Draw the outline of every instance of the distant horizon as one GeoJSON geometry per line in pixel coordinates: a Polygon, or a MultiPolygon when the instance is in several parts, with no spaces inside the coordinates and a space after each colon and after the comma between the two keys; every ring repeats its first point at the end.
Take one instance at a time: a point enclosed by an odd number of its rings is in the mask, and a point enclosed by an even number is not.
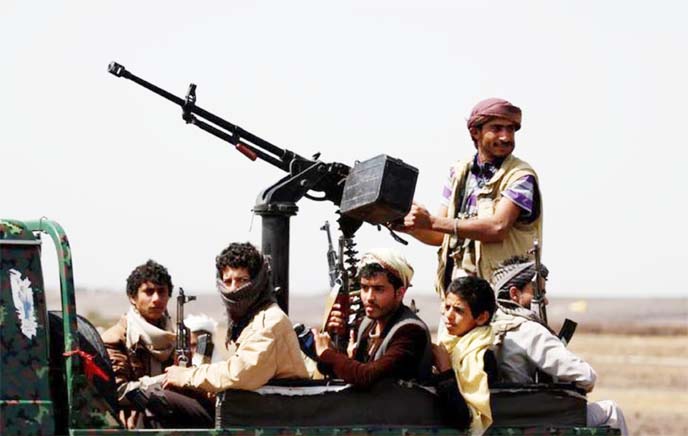
{"type": "MultiPolygon", "coordinates": [[[[688,304],[688,295],[675,295],[670,291],[664,293],[655,291],[654,290],[652,295],[643,295],[632,293],[623,296],[619,295],[602,295],[598,292],[588,292],[579,294],[563,293],[560,294],[552,291],[548,291],[549,298],[577,299],[581,298],[592,299],[645,299],[650,300],[659,298],[664,300],[668,299],[685,300],[688,304]]],[[[126,290],[101,287],[78,287],[75,292],[122,293],[123,296],[126,290]]],[[[326,297],[330,291],[315,292],[310,292],[290,293],[290,297],[302,298],[322,297],[326,297]]],[[[435,295],[435,290],[420,290],[412,287],[407,294],[407,298],[412,299],[416,295],[427,297],[435,295]]],[[[187,294],[194,295],[211,295],[218,292],[215,290],[195,290],[182,286],[187,294]]],[[[49,288],[46,292],[57,292],[57,288],[49,288]]],[[[174,287],[173,296],[177,294],[179,287],[174,287]]]]}

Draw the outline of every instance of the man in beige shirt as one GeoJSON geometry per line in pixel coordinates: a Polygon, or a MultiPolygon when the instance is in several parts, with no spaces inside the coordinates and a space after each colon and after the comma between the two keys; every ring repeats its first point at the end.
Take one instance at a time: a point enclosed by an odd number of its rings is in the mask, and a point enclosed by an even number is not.
{"type": "Polygon", "coordinates": [[[230,389],[254,390],[264,385],[271,379],[289,379],[308,378],[297,337],[287,316],[277,305],[270,282],[270,263],[251,243],[232,243],[215,259],[218,276],[217,285],[228,315],[227,347],[231,354],[229,360],[187,368],[172,366],[167,368],[163,387],[189,388],[214,393],[230,389]]]}

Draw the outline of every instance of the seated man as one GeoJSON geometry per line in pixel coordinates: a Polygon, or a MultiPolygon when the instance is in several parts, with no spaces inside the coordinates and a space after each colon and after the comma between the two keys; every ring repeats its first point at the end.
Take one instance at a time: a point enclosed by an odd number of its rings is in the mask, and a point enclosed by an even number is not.
{"type": "Polygon", "coordinates": [[[298,340],[287,315],[277,306],[270,280],[270,263],[251,243],[231,243],[216,259],[216,267],[218,276],[217,285],[228,315],[228,323],[226,344],[231,353],[229,360],[187,368],[172,366],[166,368],[166,375],[163,386],[167,388],[190,388],[211,393],[215,393],[230,389],[254,390],[264,385],[271,379],[308,378],[307,372],[302,358],[298,340]]]}
{"type": "Polygon", "coordinates": [[[160,383],[164,369],[173,363],[173,354],[176,336],[167,311],[167,305],[173,288],[171,278],[165,267],[150,260],[135,268],[127,279],[127,294],[131,304],[128,312],[120,319],[118,323],[103,333],[102,337],[114,370],[119,404],[122,408],[120,415],[127,428],[135,428],[149,424],[143,421],[144,415],[130,400],[133,394],[140,392],[152,392],[157,386],[160,400],[164,406],[159,408],[148,407],[158,424],[167,427],[203,428],[212,426],[213,420],[209,413],[198,401],[175,392],[165,392],[160,389],[160,383]]]}
{"type": "MultiPolygon", "coordinates": [[[[432,357],[430,335],[427,327],[413,311],[403,304],[403,299],[413,275],[413,270],[404,257],[391,250],[382,249],[369,252],[363,256],[358,266],[361,297],[366,315],[359,327],[356,337],[356,342],[351,341],[351,356],[334,350],[328,333],[315,333],[315,346],[321,372],[332,375],[358,387],[367,387],[384,378],[411,379],[422,380],[427,379],[431,372],[432,357]]],[[[328,324],[328,328],[341,331],[345,325],[340,312],[333,311],[328,324]]]]}
{"type": "Polygon", "coordinates": [[[442,318],[448,334],[444,335],[440,344],[433,349],[435,356],[435,364],[439,372],[437,390],[444,403],[444,414],[453,425],[461,428],[470,427],[471,434],[477,435],[484,433],[493,422],[490,404],[490,395],[486,362],[486,353],[493,341],[493,336],[490,321],[496,309],[495,297],[492,289],[487,281],[473,276],[455,278],[445,291],[442,318]]]}
{"type": "MultiPolygon", "coordinates": [[[[533,282],[536,276],[536,270],[534,262],[525,257],[514,256],[504,261],[493,273],[493,286],[498,294],[498,309],[493,321],[493,328],[495,332],[495,351],[501,380],[506,382],[521,383],[534,383],[536,371],[540,371],[552,377],[555,381],[570,382],[589,393],[593,388],[596,380],[596,373],[590,365],[567,349],[563,342],[546,326],[542,324],[537,315],[529,309],[534,296],[533,282]]],[[[587,417],[587,425],[592,426],[606,425],[620,429],[623,435],[628,434],[622,410],[612,401],[602,401],[588,404],[587,417]]],[[[541,277],[546,278],[548,270],[541,264],[541,277]]],[[[547,304],[546,298],[543,303],[547,304]]]]}

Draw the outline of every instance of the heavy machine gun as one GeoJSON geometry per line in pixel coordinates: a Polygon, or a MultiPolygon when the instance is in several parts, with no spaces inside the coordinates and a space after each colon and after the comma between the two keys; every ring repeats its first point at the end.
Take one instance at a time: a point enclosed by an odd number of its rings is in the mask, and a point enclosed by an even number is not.
{"type": "Polygon", "coordinates": [[[178,105],[182,108],[182,117],[187,124],[191,124],[229,143],[251,160],[261,159],[284,171],[288,174],[261,192],[252,211],[262,217],[262,252],[272,258],[272,283],[280,306],[287,314],[289,305],[289,219],[298,212],[297,202],[304,197],[317,201],[329,201],[342,209],[338,221],[343,237],[350,240],[364,221],[374,224],[387,223],[403,217],[410,208],[414,193],[418,170],[396,159],[383,155],[356,164],[353,168],[341,163],[327,163],[319,160],[320,152],[308,159],[289,150],[281,148],[196,105],[196,84],[190,84],[185,99],[180,98],[133,74],[120,64],[112,61],[107,69],[111,74],[128,79],[178,105]],[[311,192],[322,193],[315,196],[311,192]]]}

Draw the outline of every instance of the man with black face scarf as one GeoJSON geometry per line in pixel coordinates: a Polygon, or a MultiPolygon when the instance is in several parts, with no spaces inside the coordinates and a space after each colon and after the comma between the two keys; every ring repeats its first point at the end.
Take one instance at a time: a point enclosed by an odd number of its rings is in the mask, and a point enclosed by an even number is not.
{"type": "Polygon", "coordinates": [[[218,276],[217,286],[228,315],[228,324],[226,345],[231,354],[229,360],[187,368],[173,366],[166,369],[165,387],[190,388],[215,393],[230,389],[254,390],[264,385],[271,379],[308,378],[297,337],[287,316],[277,305],[270,282],[270,263],[251,243],[232,243],[215,259],[218,276]]]}

